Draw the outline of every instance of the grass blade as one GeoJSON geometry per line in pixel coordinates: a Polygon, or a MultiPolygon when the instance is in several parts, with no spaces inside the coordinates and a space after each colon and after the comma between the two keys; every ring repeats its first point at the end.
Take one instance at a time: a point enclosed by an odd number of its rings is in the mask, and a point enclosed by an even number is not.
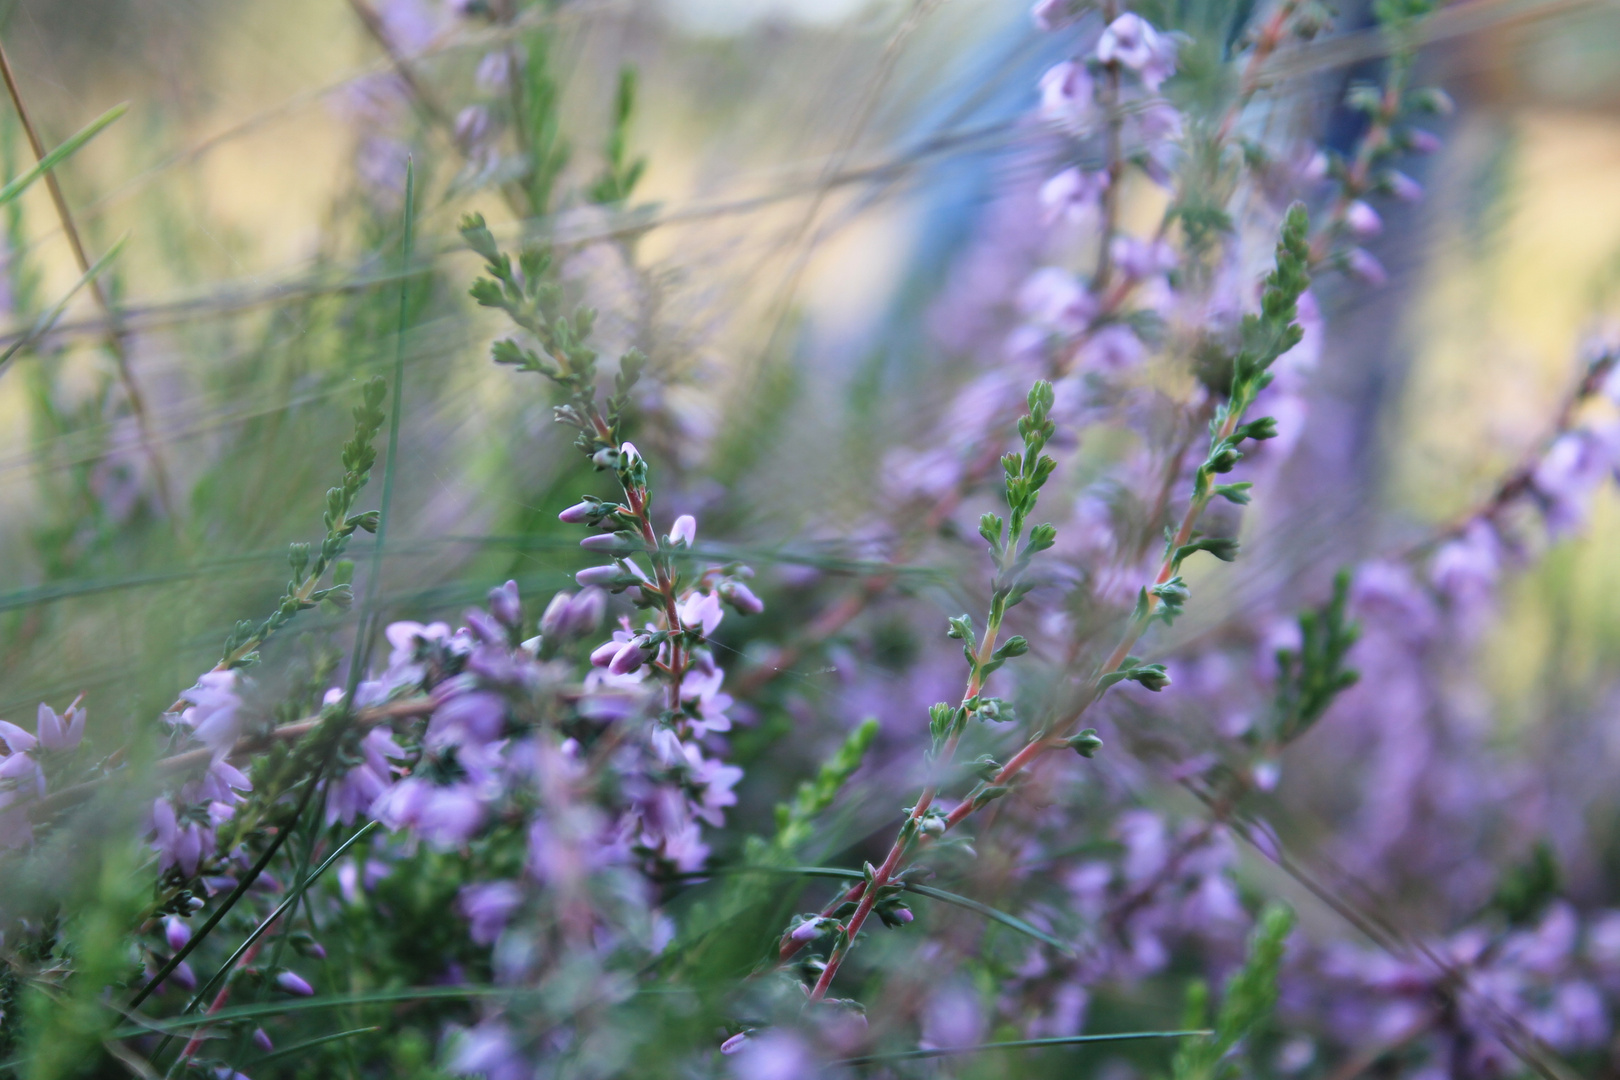
{"type": "Polygon", "coordinates": [[[1175,1031],[1132,1032],[1045,1038],[987,1043],[957,1048],[929,1048],[868,1055],[844,1059],[837,1064],[862,1065],[896,1061],[925,1059],[990,1051],[1077,1045],[1096,1043],[1168,1038],[1200,1037],[1212,1034],[1210,1030],[1181,1030],[1175,1031]]]}
{"type": "Polygon", "coordinates": [[[351,1037],[357,1035],[380,1030],[380,1026],[372,1025],[329,1034],[315,1038],[275,1051],[255,1060],[250,1066],[257,1066],[300,1053],[320,1045],[351,1037]]]}
{"type": "Polygon", "coordinates": [[[101,115],[47,154],[32,167],[0,188],[0,206],[7,204],[19,196],[48,171],[76,152],[104,129],[123,115],[128,109],[128,103],[121,103],[101,115]]]}

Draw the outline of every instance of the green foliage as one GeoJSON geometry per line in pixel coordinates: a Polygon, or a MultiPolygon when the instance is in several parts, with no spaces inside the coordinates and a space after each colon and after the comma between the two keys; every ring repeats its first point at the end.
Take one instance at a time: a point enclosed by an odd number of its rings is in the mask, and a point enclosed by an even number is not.
{"type": "Polygon", "coordinates": [[[550,67],[551,38],[543,27],[524,36],[525,60],[516,89],[517,133],[520,150],[525,158],[522,182],[530,214],[540,216],[551,212],[555,186],[570,157],[570,147],[561,130],[560,93],[550,67]]]}
{"type": "Polygon", "coordinates": [[[386,416],[381,407],[387,394],[387,382],[380,375],[369,380],[363,388],[361,404],[353,408],[354,433],[341,452],[345,471],[341,484],[327,490],[324,520],[328,532],[310,565],[311,549],[308,544],[292,544],[287,558],[293,574],[276,609],[262,623],[239,622],[225,643],[220,664],[225,668],[254,663],[256,649],[301,611],[317,607],[323,600],[343,608],[351,602],[352,565],[338,562],[356,530],[376,533],[379,521],[376,510],[352,515],[359,493],[367,483],[377,456],[375,441],[386,416]],[[317,588],[328,569],[337,566],[343,578],[327,589],[317,588]]]}
{"type": "MultiPolygon", "coordinates": [[[[1172,1080],[1220,1080],[1241,1075],[1240,1067],[1228,1054],[1241,1043],[1252,1042],[1268,1022],[1277,999],[1277,979],[1287,938],[1294,924],[1291,910],[1280,904],[1271,904],[1264,909],[1250,938],[1246,962],[1229,982],[1210,1037],[1183,1042],[1172,1064],[1172,1080]]],[[[1189,987],[1185,1028],[1205,1027],[1207,1015],[1207,989],[1196,979],[1189,987]]]]}
{"type": "Polygon", "coordinates": [[[1300,615],[1301,644],[1298,650],[1280,648],[1276,655],[1279,670],[1275,703],[1274,738],[1280,744],[1287,744],[1306,732],[1323,714],[1339,694],[1357,682],[1359,674],[1343,664],[1359,633],[1359,626],[1346,618],[1350,576],[1348,571],[1340,571],[1335,578],[1331,600],[1321,608],[1304,612],[1300,615]]]}
{"type": "Polygon", "coordinates": [[[515,266],[510,256],[500,250],[482,215],[473,212],[462,219],[459,229],[468,246],[485,259],[487,277],[476,279],[469,293],[481,306],[500,309],[540,344],[539,352],[508,337],[491,346],[494,362],[541,374],[558,386],[564,400],[555,409],[557,420],[580,431],[576,445],[603,467],[611,463],[602,454],[616,454],[622,437],[623,416],[633,389],[645,369],[646,357],[634,348],[623,354],[605,414],[597,409],[597,353],[588,343],[597,316],[594,310],[581,304],[566,312],[562,284],[556,279],[553,254],[546,246],[530,245],[523,248],[515,266]]]}
{"type": "Polygon", "coordinates": [[[831,758],[823,763],[813,778],[800,783],[791,802],[778,804],[775,809],[776,834],[771,843],[772,848],[784,855],[795,851],[810,837],[813,820],[828,808],[861,764],[879,729],[877,718],[868,718],[853,730],[831,758]]]}
{"type": "Polygon", "coordinates": [[[1503,872],[1489,906],[1500,912],[1511,924],[1524,925],[1532,923],[1552,900],[1558,897],[1563,885],[1561,869],[1555,852],[1546,841],[1538,841],[1523,862],[1503,872]]]}
{"type": "Polygon", "coordinates": [[[628,141],[629,129],[635,106],[637,78],[634,67],[626,66],[620,70],[614,102],[612,126],[605,150],[605,166],[602,176],[588,189],[587,196],[592,202],[609,205],[622,204],[628,200],[644,171],[646,163],[644,158],[628,159],[628,141]]]}

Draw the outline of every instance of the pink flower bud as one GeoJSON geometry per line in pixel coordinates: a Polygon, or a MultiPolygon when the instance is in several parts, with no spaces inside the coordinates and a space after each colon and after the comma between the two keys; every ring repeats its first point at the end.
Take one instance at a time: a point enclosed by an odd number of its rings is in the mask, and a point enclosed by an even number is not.
{"type": "Polygon", "coordinates": [[[274,1044],[262,1027],[255,1029],[251,1037],[254,1044],[261,1050],[268,1053],[274,1050],[274,1044]]]}
{"type": "Polygon", "coordinates": [[[1354,248],[1345,257],[1346,270],[1358,280],[1375,287],[1383,285],[1387,282],[1387,274],[1381,263],[1369,253],[1362,249],[1354,248]]]}
{"type": "Polygon", "coordinates": [[[593,504],[586,502],[581,502],[567,508],[558,515],[560,521],[570,524],[582,524],[588,521],[593,512],[593,504]]]}
{"type": "Polygon", "coordinates": [[[764,609],[764,604],[747,586],[739,582],[732,581],[722,584],[719,588],[720,596],[733,606],[740,614],[747,615],[760,614],[764,609]]]}
{"type": "Polygon", "coordinates": [[[1408,140],[1411,148],[1415,153],[1428,154],[1436,152],[1441,147],[1441,140],[1431,132],[1421,129],[1412,128],[1408,133],[1408,140]]]}
{"type": "Polygon", "coordinates": [[[177,951],[184,947],[189,941],[192,935],[188,924],[183,920],[173,916],[168,916],[164,921],[164,933],[165,939],[170,949],[177,951]]]}
{"type": "Polygon", "coordinates": [[[618,566],[614,565],[588,567],[575,575],[576,582],[582,586],[611,584],[622,576],[622,572],[618,566]]]}
{"type": "Polygon", "coordinates": [[[695,541],[696,521],[692,515],[681,515],[675,520],[668,537],[670,544],[681,543],[688,547],[692,546],[695,541]]]}
{"type": "Polygon", "coordinates": [[[282,989],[290,993],[300,996],[313,996],[315,991],[309,983],[293,971],[284,971],[276,976],[275,983],[282,989]]]}
{"type": "Polygon", "coordinates": [[[1369,236],[1381,233],[1383,227],[1380,215],[1368,204],[1361,200],[1354,200],[1346,210],[1345,220],[1350,230],[1358,236],[1369,236]]]}
{"type": "Polygon", "coordinates": [[[623,675],[632,673],[639,669],[645,661],[643,639],[635,638],[620,647],[607,666],[610,672],[617,675],[623,675]]]}
{"type": "Polygon", "coordinates": [[[597,551],[614,551],[621,550],[626,546],[624,540],[615,534],[609,533],[591,535],[580,541],[580,546],[586,550],[597,551]]]}
{"type": "Polygon", "coordinates": [[[1307,163],[1302,172],[1303,179],[1309,182],[1318,182],[1327,178],[1330,172],[1330,161],[1325,152],[1317,151],[1307,163]]]}
{"type": "Polygon", "coordinates": [[[737,1053],[749,1040],[749,1032],[743,1031],[729,1038],[722,1043],[719,1051],[724,1055],[731,1055],[737,1053]]]}
{"type": "Polygon", "coordinates": [[[812,940],[820,935],[820,922],[817,918],[802,923],[791,932],[789,936],[791,940],[801,944],[812,940]]]}
{"type": "Polygon", "coordinates": [[[901,923],[911,923],[914,919],[914,914],[909,908],[896,908],[891,914],[892,918],[901,923]]]}
{"type": "Polygon", "coordinates": [[[566,624],[568,614],[570,610],[571,596],[565,592],[559,592],[550,601],[542,615],[539,624],[540,633],[549,638],[560,634],[566,624]]]}
{"type": "Polygon", "coordinates": [[[1424,188],[1420,183],[1411,177],[1398,171],[1391,171],[1388,180],[1391,192],[1396,198],[1406,202],[1415,202],[1421,199],[1424,193],[1424,188]]]}
{"type": "Polygon", "coordinates": [[[592,651],[590,655],[590,661],[593,666],[600,667],[607,667],[612,661],[619,650],[623,647],[623,643],[615,640],[610,640],[592,651]]]}

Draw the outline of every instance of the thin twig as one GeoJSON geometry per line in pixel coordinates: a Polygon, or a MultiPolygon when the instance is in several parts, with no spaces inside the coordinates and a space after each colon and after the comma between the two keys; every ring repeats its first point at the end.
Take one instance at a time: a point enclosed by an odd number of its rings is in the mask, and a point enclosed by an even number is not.
{"type": "MultiPolygon", "coordinates": [[[[130,366],[124,332],[117,314],[96,276],[92,273],[93,261],[89,258],[63,191],[54,170],[48,170],[44,178],[61,224],[88,290],[107,318],[105,344],[115,361],[119,378],[136,421],[143,450],[152,469],[155,491],[164,514],[177,526],[166,467],[152,435],[150,420],[144,399],[130,366]]],[[[43,161],[48,152],[27,110],[11,65],[2,43],[0,43],[0,74],[37,160],[43,161]]]]}

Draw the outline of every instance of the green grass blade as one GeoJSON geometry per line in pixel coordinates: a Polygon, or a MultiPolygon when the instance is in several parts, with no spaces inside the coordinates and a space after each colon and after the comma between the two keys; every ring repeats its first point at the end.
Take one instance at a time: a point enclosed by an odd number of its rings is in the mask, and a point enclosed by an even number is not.
{"type": "Polygon", "coordinates": [[[19,196],[48,171],[76,152],[104,129],[123,115],[128,109],[128,103],[121,103],[101,115],[47,154],[35,165],[0,188],[0,206],[7,204],[19,196]]]}
{"type": "Polygon", "coordinates": [[[372,1025],[329,1034],[315,1038],[272,1052],[251,1062],[249,1068],[254,1067],[303,1052],[320,1045],[379,1030],[379,1026],[372,1025]]]}
{"type": "Polygon", "coordinates": [[[990,1051],[1063,1046],[1096,1043],[1204,1036],[1212,1034],[1211,1030],[1180,1030],[1174,1031],[1132,1032],[1045,1038],[987,1043],[957,1048],[932,1048],[876,1054],[844,1059],[837,1064],[864,1065],[896,1061],[925,1059],[990,1051]]]}
{"type": "Polygon", "coordinates": [[[538,995],[539,991],[469,985],[446,987],[413,987],[351,995],[309,997],[227,1008],[211,1014],[144,1019],[140,1025],[117,1030],[112,1037],[123,1038],[156,1032],[179,1033],[207,1026],[278,1016],[289,1013],[377,1004],[388,1004],[432,1000],[467,1000],[487,998],[519,998],[538,995]]]}
{"type": "Polygon", "coordinates": [[[126,232],[81,276],[54,307],[42,315],[28,333],[11,344],[0,356],[0,370],[4,369],[16,353],[26,346],[38,341],[56,324],[72,299],[81,289],[98,277],[119,253],[131,234],[126,232]]]}

